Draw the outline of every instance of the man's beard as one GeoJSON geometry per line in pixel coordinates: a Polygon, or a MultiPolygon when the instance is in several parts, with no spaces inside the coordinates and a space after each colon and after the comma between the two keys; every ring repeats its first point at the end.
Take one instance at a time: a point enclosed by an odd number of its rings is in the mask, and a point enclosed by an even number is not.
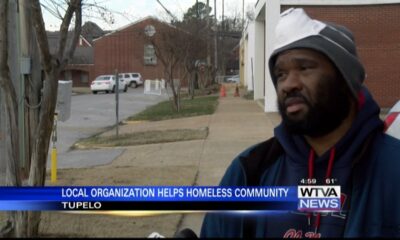
{"type": "Polygon", "coordinates": [[[284,124],[288,131],[292,134],[306,135],[312,137],[318,137],[323,136],[331,132],[338,127],[349,114],[351,105],[350,93],[344,79],[335,79],[328,76],[324,76],[324,79],[320,79],[315,96],[315,103],[313,104],[298,91],[291,92],[286,95],[284,99],[278,101],[279,110],[284,124]],[[291,97],[299,97],[303,99],[305,104],[308,106],[308,111],[302,119],[296,120],[291,119],[286,113],[285,100],[291,97]]]}

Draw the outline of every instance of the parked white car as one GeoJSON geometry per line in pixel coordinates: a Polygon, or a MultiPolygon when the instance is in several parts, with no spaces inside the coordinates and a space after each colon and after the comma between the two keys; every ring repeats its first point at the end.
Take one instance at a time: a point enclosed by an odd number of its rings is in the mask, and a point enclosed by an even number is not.
{"type": "Polygon", "coordinates": [[[400,139],[400,101],[398,101],[390,110],[385,119],[385,131],[387,134],[399,139],[400,139]]]}
{"type": "MultiPolygon", "coordinates": [[[[92,82],[90,87],[93,94],[97,94],[99,92],[104,91],[105,93],[114,92],[115,92],[116,85],[115,76],[113,75],[100,75],[92,82]]],[[[119,79],[119,90],[124,90],[122,91],[127,92],[128,85],[127,85],[123,79],[119,79]]]]}
{"type": "Polygon", "coordinates": [[[239,75],[235,75],[228,77],[226,80],[226,82],[231,83],[239,83],[240,81],[240,79],[239,75]]]}
{"type": "Polygon", "coordinates": [[[143,79],[140,73],[120,73],[119,76],[119,78],[123,79],[127,85],[133,88],[137,88],[138,86],[143,85],[143,79]]]}

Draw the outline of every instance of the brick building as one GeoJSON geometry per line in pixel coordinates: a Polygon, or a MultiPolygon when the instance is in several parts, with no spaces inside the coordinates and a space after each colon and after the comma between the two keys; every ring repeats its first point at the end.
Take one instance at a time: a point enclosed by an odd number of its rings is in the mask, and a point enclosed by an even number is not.
{"type": "MultiPolygon", "coordinates": [[[[116,30],[99,38],[94,40],[94,75],[96,76],[106,74],[114,74],[116,69],[120,72],[140,72],[144,80],[149,79],[159,79],[164,78],[164,68],[161,62],[156,56],[154,46],[149,43],[143,35],[158,37],[157,33],[175,27],[151,17],[147,17],[138,21],[116,30]]],[[[178,70],[175,75],[176,78],[180,78],[182,74],[178,70]]]]}
{"type": "MultiPolygon", "coordinates": [[[[65,68],[60,74],[59,79],[62,80],[72,80],[74,87],[88,86],[89,82],[89,78],[91,69],[93,65],[93,50],[91,44],[81,35],[78,43],[75,49],[74,54],[68,65],[65,68]]],[[[55,54],[58,49],[58,45],[60,36],[60,32],[47,32],[48,42],[49,40],[50,53],[55,54]]],[[[69,34],[67,40],[67,46],[69,45],[72,39],[72,34],[69,34]]]]}
{"type": "Polygon", "coordinates": [[[73,80],[73,87],[87,87],[93,74],[93,48],[90,42],[81,36],[76,49],[75,50],[74,55],[72,59],[61,74],[62,79],[69,80],[73,80]]]}
{"type": "Polygon", "coordinates": [[[366,70],[367,76],[365,83],[381,107],[391,107],[400,97],[400,53],[400,1],[392,0],[383,0],[379,1],[373,0],[294,0],[268,1],[260,1],[256,5],[256,19],[253,23],[248,25],[242,40],[243,51],[242,62],[244,80],[249,89],[254,90],[255,99],[265,99],[265,111],[276,111],[276,95],[270,79],[268,67],[265,65],[271,52],[274,39],[274,27],[279,17],[279,13],[291,7],[302,8],[313,18],[324,21],[337,23],[346,26],[354,33],[358,54],[366,70]],[[252,59],[255,64],[254,69],[254,82],[251,81],[251,75],[250,64],[246,64],[252,59]],[[265,51],[259,51],[261,46],[265,51]]]}
{"type": "MultiPolygon", "coordinates": [[[[66,67],[60,74],[59,80],[73,80],[73,87],[88,87],[91,81],[94,77],[93,45],[93,39],[97,38],[103,35],[108,32],[103,31],[99,26],[92,22],[86,22],[82,27],[81,34],[72,58],[69,63],[66,67]]],[[[58,45],[60,36],[60,32],[47,32],[48,42],[49,40],[50,53],[55,54],[58,49],[58,45]]],[[[69,33],[67,39],[67,45],[69,45],[72,40],[73,33],[69,33]]]]}

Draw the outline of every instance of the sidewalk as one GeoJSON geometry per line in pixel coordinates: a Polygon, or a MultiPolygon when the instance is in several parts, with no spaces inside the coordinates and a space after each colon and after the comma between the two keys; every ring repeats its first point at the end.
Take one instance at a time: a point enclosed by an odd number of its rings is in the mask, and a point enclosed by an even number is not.
{"type": "MultiPolygon", "coordinates": [[[[187,128],[185,129],[209,127],[209,134],[206,139],[181,142],[177,142],[126,147],[118,147],[123,152],[110,164],[87,168],[65,169],[60,170],[57,185],[217,185],[234,157],[250,146],[273,136],[273,128],[281,121],[277,113],[265,114],[256,102],[234,97],[228,93],[228,97],[220,98],[217,110],[213,115],[202,116],[156,122],[141,122],[125,125],[120,128],[120,133],[126,133],[136,131],[187,128]]],[[[46,236],[109,237],[146,237],[155,230],[166,237],[172,237],[176,231],[187,227],[192,229],[199,235],[203,214],[160,214],[153,216],[96,215],[57,213],[44,212],[42,215],[41,232],[46,236]]],[[[113,134],[108,132],[103,135],[113,134]]]]}
{"type": "MultiPolygon", "coordinates": [[[[239,98],[227,97],[225,98],[220,98],[219,105],[217,111],[211,116],[209,125],[210,133],[208,137],[205,141],[203,150],[199,160],[198,170],[198,174],[195,185],[218,185],[224,173],[231,162],[238,154],[247,148],[257,143],[265,140],[273,136],[273,129],[280,121],[280,116],[276,113],[265,114],[256,102],[239,98]]],[[[179,230],[187,227],[192,229],[199,235],[204,214],[185,214],[179,230]]]]}

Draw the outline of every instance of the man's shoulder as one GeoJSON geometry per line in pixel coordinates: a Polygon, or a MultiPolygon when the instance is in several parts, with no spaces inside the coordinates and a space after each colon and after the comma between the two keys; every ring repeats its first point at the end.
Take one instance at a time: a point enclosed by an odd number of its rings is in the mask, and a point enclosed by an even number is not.
{"type": "Polygon", "coordinates": [[[227,170],[223,179],[221,183],[232,182],[232,176],[236,175],[235,180],[238,180],[237,176],[240,175],[240,177],[243,181],[242,183],[246,185],[258,185],[261,177],[265,170],[275,163],[283,152],[283,150],[280,144],[275,137],[273,137],[267,140],[256,144],[248,148],[237,156],[233,161],[227,170]]]}
{"type": "Polygon", "coordinates": [[[261,155],[260,150],[264,149],[264,147],[265,143],[271,140],[272,138],[265,141],[257,143],[247,148],[236,156],[233,160],[230,165],[227,169],[224,177],[222,180],[221,184],[225,182],[226,182],[227,178],[230,178],[231,175],[241,176],[241,178],[246,178],[247,170],[246,168],[249,161],[254,161],[252,160],[255,154],[256,155],[261,155]]]}
{"type": "Polygon", "coordinates": [[[272,144],[272,143],[276,141],[276,137],[272,137],[266,140],[255,144],[249,147],[240,153],[237,157],[238,158],[247,158],[253,155],[259,155],[263,153],[264,152],[269,150],[272,144]]]}
{"type": "Polygon", "coordinates": [[[382,168],[383,169],[392,169],[389,171],[398,171],[400,175],[400,140],[393,137],[389,135],[383,133],[379,135],[374,147],[375,154],[374,155],[376,158],[378,164],[375,166],[379,167],[378,166],[382,168]]]}
{"type": "Polygon", "coordinates": [[[382,135],[381,133],[376,143],[377,145],[377,150],[379,154],[379,155],[383,155],[386,156],[386,155],[394,157],[399,156],[400,156],[400,140],[391,136],[387,134],[383,133],[382,135]]]}

